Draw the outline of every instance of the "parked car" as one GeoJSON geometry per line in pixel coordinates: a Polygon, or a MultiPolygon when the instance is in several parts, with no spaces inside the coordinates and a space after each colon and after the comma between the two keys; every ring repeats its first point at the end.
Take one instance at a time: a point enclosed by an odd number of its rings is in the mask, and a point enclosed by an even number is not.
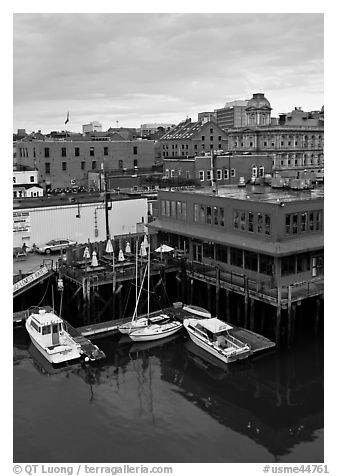
{"type": "Polygon", "coordinates": [[[19,247],[14,247],[13,250],[13,258],[27,257],[27,252],[21,248],[19,247]]]}
{"type": "Polygon", "coordinates": [[[55,252],[60,251],[69,247],[69,246],[73,246],[76,245],[76,242],[68,239],[62,239],[58,240],[52,240],[43,245],[38,246],[37,245],[35,250],[37,253],[44,254],[50,254],[51,252],[55,252]]]}

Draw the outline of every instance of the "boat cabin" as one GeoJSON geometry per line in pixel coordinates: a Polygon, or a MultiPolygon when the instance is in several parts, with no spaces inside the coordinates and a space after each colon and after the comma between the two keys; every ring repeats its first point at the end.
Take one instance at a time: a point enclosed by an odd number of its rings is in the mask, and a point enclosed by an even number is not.
{"type": "Polygon", "coordinates": [[[65,322],[57,316],[55,314],[40,310],[38,314],[32,314],[31,318],[30,323],[31,328],[35,330],[40,336],[41,341],[43,341],[45,345],[50,345],[54,346],[59,344],[59,336],[63,331],[67,332],[67,326],[65,322]]]}

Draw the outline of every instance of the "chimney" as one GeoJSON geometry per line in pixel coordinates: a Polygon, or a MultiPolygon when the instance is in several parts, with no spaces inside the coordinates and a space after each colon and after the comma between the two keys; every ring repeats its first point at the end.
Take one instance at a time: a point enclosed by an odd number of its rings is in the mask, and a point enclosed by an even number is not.
{"type": "Polygon", "coordinates": [[[279,115],[279,125],[284,125],[286,121],[286,114],[284,113],[280,114],[279,115]]]}

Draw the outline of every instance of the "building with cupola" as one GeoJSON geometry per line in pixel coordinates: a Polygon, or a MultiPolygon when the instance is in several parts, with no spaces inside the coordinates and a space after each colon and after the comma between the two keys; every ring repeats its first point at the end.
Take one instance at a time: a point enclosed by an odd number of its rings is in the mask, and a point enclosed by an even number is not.
{"type": "Polygon", "coordinates": [[[265,154],[271,157],[273,162],[273,176],[288,178],[302,178],[315,179],[317,174],[323,174],[324,162],[324,108],[319,111],[305,112],[297,107],[289,114],[280,114],[279,119],[276,124],[271,117],[272,109],[270,103],[263,93],[255,93],[248,102],[245,110],[247,126],[228,129],[228,151],[234,154],[265,154]]]}

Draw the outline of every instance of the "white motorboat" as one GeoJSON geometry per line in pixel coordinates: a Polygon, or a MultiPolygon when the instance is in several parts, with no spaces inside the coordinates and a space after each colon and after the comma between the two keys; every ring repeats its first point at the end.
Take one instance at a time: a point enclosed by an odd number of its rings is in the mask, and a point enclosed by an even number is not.
{"type": "Polygon", "coordinates": [[[32,313],[26,321],[26,328],[32,342],[35,346],[46,359],[53,364],[58,364],[82,358],[81,345],[76,342],[67,331],[67,325],[63,320],[52,311],[48,312],[44,309],[40,309],[38,313],[32,313]]]}
{"type": "Polygon", "coordinates": [[[184,305],[182,309],[188,312],[193,315],[200,317],[207,318],[211,318],[211,313],[205,309],[201,307],[191,304],[187,305],[184,305]]]}
{"type": "Polygon", "coordinates": [[[167,320],[162,323],[155,324],[151,324],[147,326],[137,330],[132,331],[129,335],[130,339],[134,341],[151,341],[161,339],[172,335],[176,333],[182,329],[183,325],[182,323],[176,320],[170,320],[170,317],[164,314],[160,315],[167,320]]]}
{"type": "Polygon", "coordinates": [[[226,323],[216,318],[199,319],[191,318],[184,319],[183,324],[187,331],[193,342],[197,345],[222,361],[228,363],[247,358],[251,352],[250,346],[233,336],[230,332],[233,327],[226,323]]]}

